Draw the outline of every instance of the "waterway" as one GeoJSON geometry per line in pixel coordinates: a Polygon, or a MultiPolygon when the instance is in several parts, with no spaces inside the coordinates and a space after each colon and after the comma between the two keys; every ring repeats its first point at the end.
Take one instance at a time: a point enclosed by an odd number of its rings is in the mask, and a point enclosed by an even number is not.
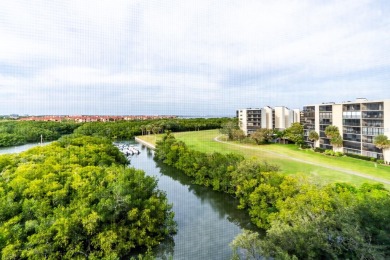
{"type": "Polygon", "coordinates": [[[132,157],[131,162],[131,166],[145,171],[147,175],[155,176],[158,180],[158,185],[159,189],[165,191],[169,202],[173,204],[173,210],[175,213],[175,219],[178,225],[178,231],[171,241],[162,245],[160,249],[159,256],[163,259],[162,255],[172,255],[174,259],[230,259],[232,253],[229,243],[241,232],[243,228],[250,229],[255,229],[250,223],[249,216],[242,210],[237,210],[237,201],[229,195],[214,191],[209,188],[193,184],[191,179],[178,170],[161,163],[153,160],[153,151],[150,149],[140,144],[134,144],[140,148],[141,153],[132,157]]]}
{"type": "Polygon", "coordinates": [[[15,153],[23,152],[24,151],[39,145],[46,145],[50,143],[51,142],[45,142],[41,144],[39,143],[30,143],[18,146],[6,147],[1,147],[0,150],[0,154],[15,153]]]}
{"type": "MultiPolygon", "coordinates": [[[[173,210],[175,213],[175,220],[178,225],[178,232],[170,239],[168,239],[157,248],[155,253],[159,259],[183,259],[187,260],[196,259],[230,259],[232,253],[229,243],[241,232],[243,228],[250,229],[254,229],[246,212],[237,209],[237,201],[228,195],[214,191],[208,188],[192,184],[191,179],[178,170],[161,163],[153,160],[153,150],[134,142],[130,142],[142,152],[138,155],[132,156],[130,167],[144,170],[147,175],[155,177],[158,181],[158,188],[166,192],[168,200],[173,206],[173,210]]],[[[0,154],[21,152],[37,145],[38,144],[30,144],[17,147],[1,148],[0,154]]]]}

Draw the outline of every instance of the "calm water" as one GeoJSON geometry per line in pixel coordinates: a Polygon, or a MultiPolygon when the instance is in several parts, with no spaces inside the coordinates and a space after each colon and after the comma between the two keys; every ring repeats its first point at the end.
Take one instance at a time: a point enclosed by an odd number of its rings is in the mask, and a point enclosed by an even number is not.
{"type": "MultiPolygon", "coordinates": [[[[250,229],[255,229],[250,223],[248,215],[242,210],[237,210],[237,201],[228,195],[213,191],[211,189],[192,184],[190,179],[179,171],[173,168],[157,162],[153,161],[153,151],[137,143],[132,143],[142,152],[132,157],[131,162],[131,166],[145,171],[147,175],[154,176],[158,179],[158,185],[159,189],[165,191],[175,213],[175,219],[178,225],[178,232],[171,239],[167,239],[157,250],[157,254],[160,259],[167,259],[171,256],[175,259],[184,259],[188,260],[195,259],[230,259],[232,253],[229,244],[241,231],[243,228],[250,229]]],[[[4,148],[0,148],[0,154],[21,152],[40,144],[28,144],[23,146],[4,148]]]]}
{"type": "MultiPolygon", "coordinates": [[[[28,144],[17,146],[10,147],[0,148],[0,154],[13,153],[18,153],[29,149],[30,148],[40,145],[40,143],[32,143],[28,144]]],[[[50,143],[51,142],[45,142],[41,145],[46,145],[50,143]]]]}
{"type": "Polygon", "coordinates": [[[141,151],[141,155],[133,156],[131,160],[131,165],[138,169],[144,170],[147,175],[156,176],[158,180],[158,185],[160,189],[166,192],[169,202],[173,204],[173,210],[175,213],[175,219],[178,225],[178,231],[173,240],[163,245],[161,250],[160,255],[173,255],[173,259],[230,259],[232,251],[228,244],[241,232],[242,228],[253,229],[248,216],[243,210],[237,210],[237,201],[228,195],[217,192],[201,186],[192,184],[190,179],[178,170],[160,163],[156,163],[153,159],[153,151],[139,144],[136,144],[141,151]]]}

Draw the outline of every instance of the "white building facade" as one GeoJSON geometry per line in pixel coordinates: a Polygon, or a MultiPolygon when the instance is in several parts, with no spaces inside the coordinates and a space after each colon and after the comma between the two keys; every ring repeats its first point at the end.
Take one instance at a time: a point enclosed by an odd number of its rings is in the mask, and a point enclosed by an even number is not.
{"type": "Polygon", "coordinates": [[[240,129],[243,130],[246,135],[249,135],[257,130],[261,128],[270,129],[283,130],[289,127],[296,122],[300,122],[300,113],[299,109],[292,110],[284,106],[280,106],[273,108],[268,106],[261,108],[254,108],[240,109],[236,111],[240,129]]]}
{"type": "Polygon", "coordinates": [[[389,149],[382,150],[378,148],[372,143],[376,135],[383,134],[390,138],[390,100],[384,100],[370,101],[364,98],[359,98],[354,101],[349,101],[338,103],[326,103],[304,106],[301,114],[302,118],[301,122],[304,127],[305,142],[314,146],[326,149],[333,149],[329,139],[325,136],[325,128],[329,125],[333,125],[338,127],[340,134],[343,139],[343,146],[338,149],[345,153],[352,153],[384,160],[389,163],[390,161],[390,153],[389,149]],[[319,135],[320,139],[314,143],[307,139],[311,130],[315,130],[319,135]]]}

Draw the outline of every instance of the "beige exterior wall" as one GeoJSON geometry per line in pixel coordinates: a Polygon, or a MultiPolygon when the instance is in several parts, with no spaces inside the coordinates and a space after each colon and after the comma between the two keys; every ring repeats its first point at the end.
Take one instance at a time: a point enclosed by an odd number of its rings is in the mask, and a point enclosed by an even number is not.
{"type": "Polygon", "coordinates": [[[246,109],[242,109],[238,110],[238,121],[239,127],[246,135],[247,131],[247,116],[246,109]]]}
{"type": "MultiPolygon", "coordinates": [[[[384,105],[384,135],[388,137],[390,140],[390,100],[385,100],[383,101],[384,105]]],[[[383,150],[384,161],[388,163],[390,163],[390,149],[387,149],[383,150]]]]}
{"type": "MultiPolygon", "coordinates": [[[[343,117],[342,104],[333,104],[332,109],[332,125],[337,126],[339,130],[341,137],[343,137],[343,117]]],[[[339,148],[334,147],[333,150],[337,152],[343,152],[343,147],[337,147],[339,148]]]]}
{"type": "Polygon", "coordinates": [[[294,123],[294,111],[286,107],[280,106],[281,107],[276,107],[274,108],[275,112],[275,128],[280,129],[285,129],[291,126],[292,123],[294,123]]]}
{"type": "Polygon", "coordinates": [[[247,136],[251,130],[252,132],[253,130],[253,128],[260,127],[256,125],[252,125],[255,123],[257,124],[259,122],[254,122],[253,119],[248,118],[248,112],[251,111],[261,111],[261,113],[262,113],[261,109],[257,108],[250,108],[246,109],[241,109],[237,110],[238,117],[238,121],[239,127],[247,136]]]}
{"type": "Polygon", "coordinates": [[[281,106],[273,108],[268,106],[258,109],[260,108],[242,109],[237,110],[237,115],[240,129],[243,130],[246,135],[248,135],[248,124],[251,122],[248,119],[248,111],[253,110],[261,110],[261,128],[274,129],[273,122],[274,118],[273,117],[273,112],[275,112],[275,128],[281,129],[285,129],[291,126],[292,123],[296,122],[300,122],[300,110],[298,109],[291,110],[286,107],[281,106]]]}
{"type": "MultiPolygon", "coordinates": [[[[317,133],[318,134],[320,133],[319,118],[319,105],[315,105],[315,119],[316,117],[315,124],[315,130],[317,133]]],[[[318,146],[315,147],[319,147],[319,141],[316,142],[318,146]]]]}
{"type": "Polygon", "coordinates": [[[300,122],[300,110],[298,109],[293,109],[294,119],[293,118],[293,123],[298,122],[300,122]]]}
{"type": "Polygon", "coordinates": [[[275,128],[279,129],[283,129],[284,128],[285,116],[284,112],[283,107],[276,107],[274,108],[275,114],[275,128]]]}
{"type": "Polygon", "coordinates": [[[262,108],[262,128],[273,129],[273,125],[272,110],[274,110],[270,107],[266,107],[262,108]]]}

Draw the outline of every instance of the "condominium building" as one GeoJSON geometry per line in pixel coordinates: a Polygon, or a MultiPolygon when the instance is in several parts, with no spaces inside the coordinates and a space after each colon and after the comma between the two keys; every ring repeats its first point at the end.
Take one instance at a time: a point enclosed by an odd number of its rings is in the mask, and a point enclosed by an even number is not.
{"type": "MultiPolygon", "coordinates": [[[[247,135],[249,135],[257,130],[257,129],[262,128],[262,109],[258,108],[246,108],[248,109],[243,109],[237,110],[237,117],[239,122],[239,126],[242,131],[247,135]]],[[[263,120],[265,120],[265,116],[263,116],[263,120]]]]}
{"type": "Polygon", "coordinates": [[[359,98],[354,101],[349,101],[338,103],[333,102],[304,106],[301,115],[301,122],[304,127],[304,134],[305,142],[316,147],[320,147],[326,149],[331,149],[343,151],[345,153],[354,153],[379,159],[383,159],[387,162],[390,162],[390,152],[388,149],[384,150],[378,148],[372,143],[376,135],[383,134],[390,137],[390,100],[386,100],[370,101],[364,98],[359,98]],[[325,128],[330,125],[337,126],[339,130],[340,134],[343,139],[343,146],[339,148],[332,147],[330,141],[325,134],[325,128]],[[319,141],[311,142],[308,138],[310,130],[315,130],[319,135],[319,141]]]}
{"type": "Polygon", "coordinates": [[[237,117],[239,122],[239,126],[241,130],[243,130],[246,135],[249,135],[254,132],[258,129],[262,128],[271,129],[283,130],[291,126],[292,123],[300,121],[300,114],[299,109],[292,110],[284,106],[280,106],[273,108],[268,106],[261,108],[253,108],[241,109],[237,110],[237,117]]]}

